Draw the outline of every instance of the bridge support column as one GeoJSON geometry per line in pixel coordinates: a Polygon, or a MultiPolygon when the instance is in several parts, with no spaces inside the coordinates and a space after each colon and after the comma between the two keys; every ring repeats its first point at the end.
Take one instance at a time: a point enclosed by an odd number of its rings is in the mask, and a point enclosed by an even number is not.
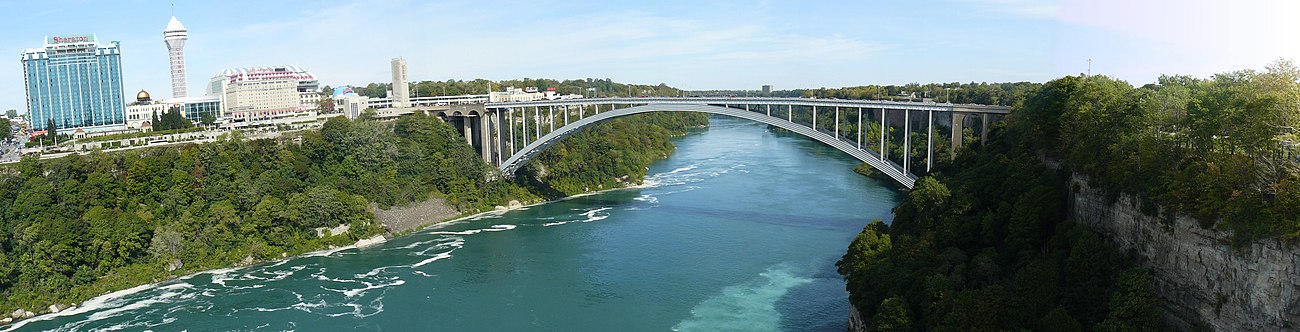
{"type": "Polygon", "coordinates": [[[585,110],[584,105],[579,105],[579,119],[582,119],[584,116],[585,118],[585,110]]]}
{"type": "Polygon", "coordinates": [[[563,108],[564,116],[564,120],[565,126],[569,125],[570,122],[569,117],[569,109],[568,105],[564,105],[563,108]]]}
{"type": "Polygon", "coordinates": [[[905,109],[904,112],[905,116],[904,127],[904,146],[903,169],[904,174],[909,172],[910,166],[910,132],[910,110],[905,109]]]}
{"type": "Polygon", "coordinates": [[[989,115],[986,113],[981,113],[981,144],[987,144],[989,136],[989,115]]]}
{"type": "Polygon", "coordinates": [[[792,105],[787,105],[787,118],[788,122],[793,122],[792,119],[792,105]]]}
{"type": "Polygon", "coordinates": [[[549,129],[548,133],[554,131],[554,124],[555,120],[554,113],[554,106],[548,106],[548,117],[549,129]]]}
{"type": "Polygon", "coordinates": [[[950,149],[951,158],[955,159],[957,150],[961,147],[963,139],[963,135],[964,115],[960,113],[954,112],[952,114],[951,138],[952,142],[950,149]]]}
{"type": "Polygon", "coordinates": [[[881,124],[880,147],[879,145],[880,153],[879,152],[881,161],[886,160],[886,136],[887,138],[886,125],[887,121],[886,120],[887,110],[882,108],[880,111],[881,124]]]}
{"type": "Polygon", "coordinates": [[[817,108],[814,104],[814,106],[812,106],[812,128],[814,131],[818,131],[817,124],[817,108]]]}
{"type": "Polygon", "coordinates": [[[471,117],[467,116],[462,117],[463,129],[463,133],[467,143],[473,146],[473,130],[471,122],[471,117]]]}
{"type": "Polygon", "coordinates": [[[863,125],[862,120],[862,108],[859,107],[857,110],[857,121],[856,125],[857,129],[857,148],[862,151],[862,129],[863,125]]]}
{"type": "Polygon", "coordinates": [[[840,138],[839,134],[840,120],[840,109],[837,105],[837,107],[835,107],[835,125],[834,136],[838,139],[840,138]]]}
{"type": "Polygon", "coordinates": [[[510,133],[509,136],[510,153],[512,154],[517,151],[516,148],[514,122],[515,124],[514,112],[514,108],[508,108],[507,111],[509,118],[508,128],[510,133]]]}
{"type": "Polygon", "coordinates": [[[490,129],[493,128],[492,119],[486,112],[483,115],[479,117],[479,137],[481,145],[481,156],[485,163],[492,163],[492,133],[490,129]]]}
{"type": "Polygon", "coordinates": [[[767,105],[766,106],[766,112],[768,116],[771,116],[771,105],[769,104],[767,105]]]}
{"type": "Polygon", "coordinates": [[[493,113],[495,114],[496,130],[497,134],[494,144],[496,148],[496,161],[495,165],[500,165],[503,161],[502,157],[503,151],[502,147],[504,144],[504,139],[501,134],[502,125],[501,122],[503,116],[504,115],[500,113],[500,109],[493,113]]]}
{"type": "Polygon", "coordinates": [[[927,146],[927,156],[926,158],[927,162],[926,171],[927,173],[931,172],[933,159],[933,151],[934,147],[933,142],[934,127],[933,118],[933,110],[927,112],[928,113],[927,146]]]}
{"type": "Polygon", "coordinates": [[[535,115],[534,119],[535,123],[534,129],[535,139],[536,140],[540,139],[540,130],[541,126],[540,115],[540,109],[538,106],[534,106],[535,115]]]}

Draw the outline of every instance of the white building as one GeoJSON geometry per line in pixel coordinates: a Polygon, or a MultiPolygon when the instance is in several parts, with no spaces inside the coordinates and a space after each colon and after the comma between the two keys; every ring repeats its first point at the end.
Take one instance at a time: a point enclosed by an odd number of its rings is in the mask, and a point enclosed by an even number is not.
{"type": "Polygon", "coordinates": [[[154,102],[148,92],[142,90],[135,95],[137,102],[126,106],[125,111],[125,122],[127,130],[137,130],[145,127],[145,123],[150,123],[154,114],[162,115],[168,109],[165,104],[154,102]]]}
{"type": "Polygon", "coordinates": [[[334,103],[334,111],[343,113],[349,119],[356,119],[368,106],[370,102],[370,97],[359,95],[349,86],[343,86],[335,89],[332,99],[334,103]]]}
{"type": "Polygon", "coordinates": [[[556,92],[554,88],[549,88],[543,92],[539,92],[536,87],[529,87],[525,89],[521,89],[513,87],[506,87],[505,92],[491,92],[489,95],[489,102],[525,102],[543,100],[554,100],[583,98],[583,96],[577,94],[561,95],[556,92]]]}
{"type": "Polygon", "coordinates": [[[407,62],[401,57],[392,59],[391,64],[391,74],[392,78],[391,87],[391,91],[392,107],[399,108],[411,107],[410,98],[410,94],[407,73],[407,62]]]}
{"type": "Polygon", "coordinates": [[[231,122],[236,122],[290,116],[297,113],[304,113],[317,110],[320,101],[318,80],[313,74],[300,67],[292,66],[236,68],[224,70],[210,80],[207,92],[208,96],[217,96],[221,101],[221,118],[231,122]]]}

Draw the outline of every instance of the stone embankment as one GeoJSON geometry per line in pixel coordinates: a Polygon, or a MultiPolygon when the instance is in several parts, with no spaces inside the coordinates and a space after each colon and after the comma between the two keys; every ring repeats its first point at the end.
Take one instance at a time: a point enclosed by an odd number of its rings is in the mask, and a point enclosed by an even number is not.
{"type": "Polygon", "coordinates": [[[1192,217],[1179,216],[1170,221],[1143,215],[1131,197],[1124,196],[1112,204],[1100,190],[1090,188],[1082,177],[1075,177],[1072,181],[1070,216],[1072,220],[1089,226],[1122,250],[1136,254],[1141,264],[1152,270],[1158,295],[1165,301],[1165,317],[1174,327],[1186,330],[1206,327],[1219,331],[1279,331],[1300,329],[1300,247],[1285,244],[1276,239],[1259,240],[1244,249],[1228,245],[1231,233],[1202,228],[1192,217]]]}

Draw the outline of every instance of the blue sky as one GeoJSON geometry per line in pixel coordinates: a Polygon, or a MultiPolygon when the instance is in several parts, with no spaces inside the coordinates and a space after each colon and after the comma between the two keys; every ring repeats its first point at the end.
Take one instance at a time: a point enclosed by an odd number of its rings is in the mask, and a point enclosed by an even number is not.
{"type": "MultiPolygon", "coordinates": [[[[1091,58],[1093,73],[1111,75],[1138,85],[1153,81],[1161,73],[1207,76],[1219,72],[1261,67],[1278,58],[1300,59],[1300,2],[1276,0],[1211,1],[1039,0],[853,1],[415,1],[393,0],[351,1],[175,1],[174,14],[191,30],[187,50],[190,94],[201,94],[206,80],[224,68],[292,64],[310,69],[328,86],[388,81],[388,59],[399,56],[407,58],[412,80],[552,78],[610,78],[618,82],[663,83],[689,89],[755,89],[765,83],[781,89],[920,82],[1041,81],[1086,71],[1091,58]]],[[[45,36],[95,33],[102,40],[122,41],[125,94],[145,89],[160,97],[171,95],[162,32],[172,12],[168,1],[146,0],[90,1],[86,0],[2,1],[0,46],[12,52],[9,65],[0,65],[0,108],[26,110],[19,55],[23,49],[40,47],[45,36]]]]}

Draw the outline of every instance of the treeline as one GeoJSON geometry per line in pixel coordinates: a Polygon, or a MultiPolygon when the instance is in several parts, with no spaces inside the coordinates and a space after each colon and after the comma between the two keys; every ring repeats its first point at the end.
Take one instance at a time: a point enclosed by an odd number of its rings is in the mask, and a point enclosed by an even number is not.
{"type": "Polygon", "coordinates": [[[282,257],[334,245],[345,245],[383,230],[374,221],[370,205],[387,206],[425,199],[436,193],[463,210],[487,209],[512,199],[527,200],[536,196],[504,180],[489,181],[491,167],[481,162],[453,128],[435,118],[417,115],[386,123],[332,118],[321,129],[275,140],[243,140],[236,132],[215,143],[155,148],[45,160],[28,159],[0,170],[0,310],[43,308],[46,304],[75,302],[108,292],[200,270],[233,265],[242,261],[282,257]],[[347,235],[318,238],[313,228],[351,225],[347,235]]]}
{"type": "Polygon", "coordinates": [[[668,140],[672,137],[683,135],[690,129],[705,126],[708,122],[707,115],[701,113],[681,112],[665,112],[640,114],[618,119],[614,119],[575,134],[555,144],[540,154],[519,172],[530,188],[549,197],[561,197],[598,190],[624,187],[629,184],[641,183],[646,174],[646,167],[655,161],[666,158],[676,147],[668,140]]]}
{"type": "Polygon", "coordinates": [[[836,265],[846,279],[851,302],[862,314],[869,329],[883,331],[972,330],[983,331],[1010,330],[1075,331],[1087,330],[1146,331],[1162,329],[1159,304],[1149,272],[1137,267],[1086,227],[1065,221],[1066,186],[1063,176],[1045,168],[1035,155],[1005,137],[962,154],[953,163],[946,163],[934,177],[923,177],[896,210],[892,225],[873,221],[854,239],[844,257],[836,265]]]}
{"type": "Polygon", "coordinates": [[[999,105],[1006,106],[1015,105],[1017,100],[1036,90],[1042,84],[1029,82],[1014,82],[998,83],[976,82],[964,83],[954,82],[950,83],[934,83],[924,84],[912,83],[901,85],[872,85],[836,88],[778,90],[767,93],[752,91],[690,91],[689,95],[716,96],[759,96],[782,97],[823,98],[915,101],[932,100],[936,102],[949,102],[965,104],[999,105]]]}
{"type": "Polygon", "coordinates": [[[1012,119],[1027,128],[1020,135],[1039,139],[1023,141],[1027,146],[1064,161],[1066,169],[1089,177],[1090,185],[1104,189],[1114,197],[1126,193],[1140,199],[1144,213],[1171,218],[1179,214],[1193,215],[1206,227],[1233,231],[1236,244],[1245,244],[1259,238],[1280,235],[1292,240],[1300,238],[1300,117],[1300,70],[1290,62],[1278,61],[1262,71],[1248,70],[1219,74],[1205,80],[1184,76],[1163,76],[1155,83],[1136,88],[1105,76],[1067,77],[1049,82],[1030,97],[1012,119]]]}
{"type": "MultiPolygon", "coordinates": [[[[615,82],[610,79],[598,79],[592,78],[564,80],[523,78],[516,80],[491,81],[484,79],[469,80],[423,81],[410,83],[409,88],[413,97],[428,96],[447,96],[473,94],[488,94],[490,85],[492,91],[503,91],[507,87],[525,88],[534,86],[542,92],[554,87],[559,94],[578,94],[590,97],[669,96],[677,96],[681,94],[680,90],[661,83],[657,85],[629,84],[615,82]]],[[[391,83],[370,83],[364,86],[355,86],[354,90],[357,94],[374,98],[387,98],[387,91],[391,89],[391,83]]],[[[326,95],[332,93],[333,87],[324,87],[326,95]]]]}

